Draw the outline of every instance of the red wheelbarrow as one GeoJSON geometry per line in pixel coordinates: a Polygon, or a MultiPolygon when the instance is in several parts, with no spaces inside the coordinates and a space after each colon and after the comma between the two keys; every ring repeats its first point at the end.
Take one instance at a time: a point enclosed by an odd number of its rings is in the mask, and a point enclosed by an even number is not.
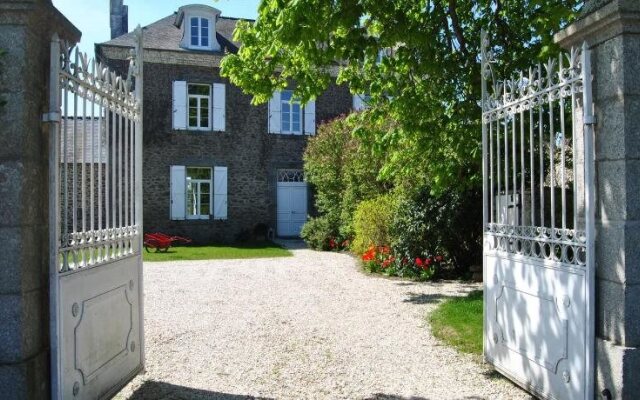
{"type": "Polygon", "coordinates": [[[150,248],[155,250],[157,252],[167,252],[168,250],[174,243],[187,244],[191,243],[191,239],[186,238],[178,236],[171,236],[161,233],[158,232],[154,233],[148,233],[144,235],[144,241],[143,243],[146,251],[150,253],[150,248]]]}

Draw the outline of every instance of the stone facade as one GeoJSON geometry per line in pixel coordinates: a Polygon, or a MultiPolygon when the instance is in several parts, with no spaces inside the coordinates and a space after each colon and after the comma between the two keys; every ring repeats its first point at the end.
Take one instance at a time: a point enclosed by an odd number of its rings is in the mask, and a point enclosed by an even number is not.
{"type": "Polygon", "coordinates": [[[0,262],[0,397],[4,399],[47,399],[50,393],[49,354],[49,303],[48,266],[49,262],[48,229],[48,129],[41,119],[48,106],[47,80],[49,76],[50,44],[53,32],[72,42],[79,41],[80,32],[53,7],[50,0],[0,0],[0,48],[7,52],[0,62],[0,92],[7,105],[0,107],[0,216],[0,241],[3,247],[0,262]]]}
{"type": "Polygon", "coordinates": [[[634,399],[640,392],[640,382],[637,375],[640,370],[640,241],[640,2],[636,0],[588,0],[585,4],[585,13],[578,21],[557,35],[556,40],[565,48],[586,41],[592,51],[593,97],[596,118],[595,133],[596,208],[595,213],[596,237],[595,253],[596,271],[596,395],[606,399],[634,399]]]}
{"type": "MultiPolygon", "coordinates": [[[[143,182],[144,224],[146,232],[159,231],[188,236],[200,243],[221,242],[230,242],[252,231],[256,224],[262,223],[276,229],[276,175],[278,169],[292,168],[301,169],[303,164],[302,158],[309,136],[280,135],[268,133],[268,108],[266,104],[258,106],[250,105],[251,97],[219,75],[219,68],[194,65],[152,62],[146,61],[144,65],[144,157],[143,182]],[[170,220],[170,165],[179,165],[203,167],[226,166],[228,170],[228,220],[170,220]],[[190,83],[226,83],[226,128],[224,132],[204,131],[172,130],[172,82],[178,80],[186,81],[190,83]]],[[[351,111],[352,97],[345,86],[332,85],[316,101],[316,124],[351,111]]],[[[127,63],[121,60],[108,58],[106,54],[119,54],[110,48],[97,46],[97,51],[101,58],[125,74],[127,63]]],[[[309,210],[312,202],[309,195],[309,210]]]]}

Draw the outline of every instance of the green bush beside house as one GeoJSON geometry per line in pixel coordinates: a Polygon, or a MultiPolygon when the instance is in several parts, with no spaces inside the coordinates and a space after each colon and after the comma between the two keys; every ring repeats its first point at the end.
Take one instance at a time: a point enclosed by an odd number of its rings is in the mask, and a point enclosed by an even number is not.
{"type": "Polygon", "coordinates": [[[384,177],[382,170],[386,160],[382,152],[371,150],[371,145],[352,133],[357,131],[381,129],[364,124],[362,120],[354,117],[341,117],[320,126],[317,135],[310,139],[304,158],[306,179],[314,187],[317,215],[310,219],[302,230],[302,237],[311,248],[323,250],[343,249],[348,241],[351,251],[364,258],[365,269],[390,275],[424,279],[436,277],[458,277],[464,275],[470,266],[480,261],[481,251],[481,190],[464,187],[440,191],[436,194],[420,179],[414,182],[394,181],[384,177]]]}

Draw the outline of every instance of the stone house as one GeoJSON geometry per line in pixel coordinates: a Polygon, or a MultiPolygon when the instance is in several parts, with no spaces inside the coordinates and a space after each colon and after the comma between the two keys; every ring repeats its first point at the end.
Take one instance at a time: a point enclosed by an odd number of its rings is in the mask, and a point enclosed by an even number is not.
{"type": "MultiPolygon", "coordinates": [[[[315,134],[317,124],[349,112],[354,105],[354,100],[347,87],[334,84],[314,101],[303,106],[293,99],[289,90],[275,93],[268,105],[251,106],[251,97],[220,75],[220,62],[225,53],[238,51],[240,44],[233,41],[233,32],[239,19],[222,16],[220,10],[204,5],[189,5],[143,28],[145,57],[144,68],[144,163],[143,174],[145,232],[160,231],[188,236],[199,242],[227,242],[251,236],[257,227],[264,233],[282,237],[297,237],[312,207],[312,195],[304,180],[302,157],[308,138],[315,134]]],[[[126,75],[129,54],[134,42],[133,33],[126,33],[126,12],[119,1],[112,3],[112,40],[96,45],[96,58],[126,75]]]]}

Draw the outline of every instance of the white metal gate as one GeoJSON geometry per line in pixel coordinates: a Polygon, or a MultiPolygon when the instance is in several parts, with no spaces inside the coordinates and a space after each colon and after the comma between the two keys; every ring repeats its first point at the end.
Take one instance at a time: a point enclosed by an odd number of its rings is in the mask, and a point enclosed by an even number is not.
{"type": "Polygon", "coordinates": [[[594,340],[593,185],[593,124],[589,49],[585,45],[508,79],[496,79],[494,49],[483,31],[482,38],[482,88],[484,204],[484,357],[502,373],[540,397],[554,399],[592,399],[594,376],[594,340]]]}
{"type": "Polygon", "coordinates": [[[97,399],[110,397],[143,368],[142,285],[141,239],[142,227],[142,188],[141,183],[142,131],[142,62],[141,31],[137,28],[137,46],[133,52],[126,81],[105,66],[54,38],[51,47],[50,112],[43,117],[50,123],[50,283],[52,374],[52,399],[97,399]]]}

